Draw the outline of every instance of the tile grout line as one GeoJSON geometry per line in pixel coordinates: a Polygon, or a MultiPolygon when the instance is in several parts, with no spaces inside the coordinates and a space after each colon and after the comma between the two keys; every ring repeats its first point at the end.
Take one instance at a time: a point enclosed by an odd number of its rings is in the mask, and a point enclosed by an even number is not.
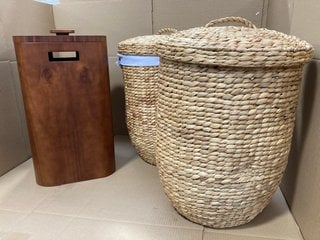
{"type": "Polygon", "coordinates": [[[12,213],[27,214],[32,213],[30,212],[25,212],[17,210],[9,209],[4,208],[0,207],[0,211],[3,211],[12,213]]]}
{"type": "Polygon", "coordinates": [[[75,218],[76,217],[70,217],[72,218],[68,221],[67,225],[66,223],[64,227],[63,227],[58,235],[59,236],[61,236],[65,230],[69,227],[75,218]]]}
{"type": "Polygon", "coordinates": [[[77,215],[65,214],[56,213],[40,211],[35,211],[32,213],[37,213],[47,215],[62,216],[69,217],[73,219],[93,220],[99,221],[102,222],[108,222],[123,223],[127,223],[132,224],[149,226],[160,227],[172,228],[179,229],[199,230],[202,230],[203,232],[203,226],[200,227],[202,227],[201,229],[194,227],[180,226],[176,226],[160,224],[152,224],[141,222],[130,221],[113,219],[107,218],[100,218],[81,216],[77,215]]]}
{"type": "MultiPolygon", "coordinates": [[[[16,222],[15,224],[17,225],[23,221],[33,213],[31,212],[26,212],[28,213],[24,212],[26,213],[20,212],[16,212],[14,213],[19,213],[23,214],[23,217],[16,222]]],[[[12,226],[8,229],[8,233],[14,230],[14,227],[12,226]]],[[[15,212],[13,211],[8,211],[11,212],[15,212]]]]}
{"type": "MultiPolygon", "coordinates": [[[[48,212],[41,210],[37,210],[38,208],[45,199],[43,199],[33,210],[34,213],[44,214],[47,215],[64,216],[66,217],[75,218],[79,217],[79,215],[81,211],[80,209],[77,213],[71,214],[73,213],[69,214],[64,214],[52,212],[48,212]]],[[[89,204],[93,197],[93,195],[91,195],[86,201],[84,204],[83,208],[84,208],[89,205],[89,204]]],[[[51,197],[53,195],[55,194],[53,193],[52,192],[51,197]]],[[[46,198],[49,197],[50,197],[50,196],[46,196],[46,198]]]]}
{"type": "Polygon", "coordinates": [[[88,217],[76,216],[76,218],[81,219],[93,220],[102,221],[111,222],[132,224],[148,226],[161,227],[168,228],[179,229],[194,230],[198,230],[198,231],[202,229],[202,228],[200,229],[195,227],[179,226],[168,225],[160,224],[153,224],[141,222],[130,221],[122,220],[110,219],[104,218],[106,219],[100,219],[92,217],[88,217]]]}
{"type": "MultiPolygon", "coordinates": [[[[279,237],[273,238],[275,237],[270,238],[269,236],[265,236],[249,234],[237,233],[229,233],[227,232],[223,229],[221,229],[221,233],[220,231],[219,234],[235,236],[248,237],[256,237],[267,240],[295,240],[297,239],[287,238],[277,238],[279,237]]],[[[216,229],[212,229],[216,231],[210,231],[207,233],[214,233],[212,234],[219,233],[217,232],[218,230],[216,229]]],[[[209,229],[211,229],[210,227],[209,229]]]]}

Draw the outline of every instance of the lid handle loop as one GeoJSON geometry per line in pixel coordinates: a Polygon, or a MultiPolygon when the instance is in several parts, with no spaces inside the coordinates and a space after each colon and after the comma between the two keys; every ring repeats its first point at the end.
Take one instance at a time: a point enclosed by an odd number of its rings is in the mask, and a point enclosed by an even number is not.
{"type": "Polygon", "coordinates": [[[60,35],[70,35],[68,34],[73,33],[76,31],[72,30],[50,30],[50,33],[53,33],[57,35],[57,36],[60,35]]]}
{"type": "Polygon", "coordinates": [[[164,28],[160,29],[157,33],[157,35],[161,35],[165,33],[171,33],[169,34],[174,33],[178,32],[178,30],[173,28],[164,28]]]}
{"type": "Polygon", "coordinates": [[[205,27],[212,27],[218,24],[227,23],[238,23],[242,24],[247,27],[250,28],[256,28],[256,26],[250,21],[244,18],[240,17],[227,17],[225,18],[221,18],[213,20],[206,24],[205,27]]]}

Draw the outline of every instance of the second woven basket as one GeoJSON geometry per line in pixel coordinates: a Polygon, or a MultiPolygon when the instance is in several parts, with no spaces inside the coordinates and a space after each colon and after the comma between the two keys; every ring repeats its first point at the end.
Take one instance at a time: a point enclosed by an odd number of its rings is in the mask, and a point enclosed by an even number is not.
{"type": "Polygon", "coordinates": [[[126,121],[130,138],[140,157],[145,161],[151,164],[155,165],[155,148],[156,104],[156,99],[159,64],[159,58],[156,53],[156,45],[159,41],[163,40],[168,36],[161,34],[178,32],[176,29],[170,28],[165,28],[160,30],[159,30],[157,35],[153,35],[141,36],[133,38],[120,42],[118,46],[119,64],[122,68],[125,86],[126,121]]]}

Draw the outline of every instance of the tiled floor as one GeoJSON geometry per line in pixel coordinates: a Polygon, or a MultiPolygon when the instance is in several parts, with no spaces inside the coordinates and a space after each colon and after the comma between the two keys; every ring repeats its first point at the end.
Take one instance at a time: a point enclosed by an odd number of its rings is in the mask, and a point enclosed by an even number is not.
{"type": "Polygon", "coordinates": [[[185,219],[175,212],[162,190],[159,181],[156,168],[143,162],[136,154],[127,137],[117,136],[116,141],[116,151],[117,171],[111,176],[106,178],[49,188],[36,186],[31,159],[0,178],[0,240],[46,240],[51,239],[60,240],[114,240],[150,240],[154,239],[175,240],[211,240],[266,240],[270,239],[285,240],[297,240],[302,239],[298,228],[286,205],[285,201],[280,191],[276,193],[270,205],[252,222],[246,225],[232,229],[218,230],[204,228],[185,219]]]}

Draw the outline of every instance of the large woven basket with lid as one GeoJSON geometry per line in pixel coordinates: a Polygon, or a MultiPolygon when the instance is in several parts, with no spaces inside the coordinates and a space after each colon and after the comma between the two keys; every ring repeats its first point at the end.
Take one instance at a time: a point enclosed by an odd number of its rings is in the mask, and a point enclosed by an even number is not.
{"type": "Polygon", "coordinates": [[[159,61],[155,47],[157,42],[166,38],[169,35],[163,35],[161,34],[177,32],[176,30],[171,28],[160,29],[157,35],[140,36],[120,42],[118,46],[118,51],[123,61],[120,64],[123,72],[125,87],[126,121],[130,138],[140,157],[145,161],[151,164],[155,165],[155,127],[156,123],[155,121],[156,115],[155,111],[156,103],[156,86],[158,77],[159,61]]]}
{"type": "Polygon", "coordinates": [[[265,208],[279,184],[286,166],[293,128],[300,81],[303,65],[312,59],[313,47],[298,38],[262,28],[258,29],[250,22],[242,18],[231,17],[212,21],[204,27],[189,29],[173,35],[165,41],[158,44],[158,53],[161,58],[159,78],[159,91],[157,103],[157,143],[156,158],[162,184],[167,195],[178,212],[194,222],[216,228],[231,227],[247,223],[265,208]],[[214,25],[225,22],[236,22],[246,25],[217,27],[214,25]]]}

